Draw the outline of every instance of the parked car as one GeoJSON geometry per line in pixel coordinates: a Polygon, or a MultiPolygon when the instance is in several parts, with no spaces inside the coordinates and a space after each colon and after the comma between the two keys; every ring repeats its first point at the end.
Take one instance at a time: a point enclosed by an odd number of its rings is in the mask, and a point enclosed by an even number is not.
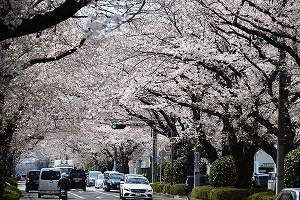
{"type": "Polygon", "coordinates": [[[87,187],[94,186],[95,186],[95,178],[99,175],[97,174],[102,174],[102,172],[100,171],[90,171],[88,175],[87,182],[87,187]]]}
{"type": "Polygon", "coordinates": [[[264,188],[268,188],[268,184],[269,174],[259,173],[257,173],[253,175],[252,180],[252,186],[255,187],[264,188]]]}
{"type": "Polygon", "coordinates": [[[119,190],[120,188],[120,183],[121,179],[124,179],[124,173],[120,173],[115,171],[108,171],[104,173],[103,190],[109,192],[111,190],[119,190]]]}
{"type": "Polygon", "coordinates": [[[61,177],[61,172],[59,168],[42,168],[40,172],[39,181],[38,194],[38,198],[41,198],[42,195],[55,195],[59,196],[59,194],[60,192],[58,187],[57,186],[58,182],[61,177]]]}
{"type": "Polygon", "coordinates": [[[95,180],[95,187],[96,189],[103,188],[103,186],[104,174],[98,174],[98,175],[95,180]]]}
{"type": "Polygon", "coordinates": [[[40,170],[30,170],[27,174],[26,178],[25,187],[25,191],[28,192],[31,190],[38,190],[39,182],[39,180],[40,170]]]}
{"type": "Polygon", "coordinates": [[[276,200],[300,200],[300,188],[285,188],[279,192],[276,198],[276,200]]]}
{"type": "Polygon", "coordinates": [[[70,189],[83,189],[81,190],[86,191],[87,181],[85,171],[82,169],[72,169],[70,172],[69,178],[70,180],[70,189]]]}
{"type": "MultiPolygon", "coordinates": [[[[194,187],[194,176],[187,176],[186,180],[185,193],[188,197],[194,187]]],[[[199,180],[199,186],[207,185],[209,184],[208,177],[207,175],[200,175],[199,180]]]]}
{"type": "Polygon", "coordinates": [[[152,187],[149,182],[147,178],[141,175],[124,175],[124,180],[123,178],[120,182],[120,199],[124,200],[129,199],[145,199],[152,200],[153,198],[153,191],[152,187]]]}

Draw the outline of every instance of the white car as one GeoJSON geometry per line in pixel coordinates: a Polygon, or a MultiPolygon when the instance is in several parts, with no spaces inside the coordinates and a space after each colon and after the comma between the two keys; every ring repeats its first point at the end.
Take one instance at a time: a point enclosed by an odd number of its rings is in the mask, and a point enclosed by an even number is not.
{"type": "Polygon", "coordinates": [[[120,185],[120,199],[124,200],[129,199],[145,199],[152,200],[153,198],[153,191],[152,187],[149,182],[147,178],[143,176],[139,175],[133,176],[135,175],[125,175],[124,178],[124,180],[121,180],[120,185]]]}
{"type": "Polygon", "coordinates": [[[103,188],[103,186],[104,174],[98,174],[98,175],[95,179],[95,187],[96,189],[103,188]]]}

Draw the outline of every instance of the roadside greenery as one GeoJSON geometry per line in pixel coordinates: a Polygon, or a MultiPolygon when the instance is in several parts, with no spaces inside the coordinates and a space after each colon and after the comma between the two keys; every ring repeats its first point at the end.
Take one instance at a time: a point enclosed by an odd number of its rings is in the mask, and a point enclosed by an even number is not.
{"type": "Polygon", "coordinates": [[[236,179],[236,173],[235,164],[232,156],[224,156],[226,157],[222,157],[213,162],[210,168],[210,172],[209,181],[212,186],[215,187],[234,186],[236,179]]]}
{"type": "Polygon", "coordinates": [[[296,149],[291,151],[285,156],[284,163],[284,187],[300,187],[300,178],[299,174],[300,168],[300,149],[296,149]]]}
{"type": "MultiPolygon", "coordinates": [[[[15,180],[13,184],[7,183],[5,186],[3,195],[3,199],[8,200],[15,200],[20,199],[20,195],[21,195],[20,191],[17,187],[15,183],[15,180]]],[[[9,179],[10,183],[12,179],[9,179]]]]}

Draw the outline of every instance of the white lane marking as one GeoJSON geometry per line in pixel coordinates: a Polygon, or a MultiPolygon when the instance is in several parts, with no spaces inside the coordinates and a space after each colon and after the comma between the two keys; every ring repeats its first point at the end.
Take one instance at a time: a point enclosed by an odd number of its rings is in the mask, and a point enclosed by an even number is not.
{"type": "Polygon", "coordinates": [[[68,193],[73,195],[79,198],[84,199],[85,199],[85,198],[71,192],[68,192],[68,193]]]}

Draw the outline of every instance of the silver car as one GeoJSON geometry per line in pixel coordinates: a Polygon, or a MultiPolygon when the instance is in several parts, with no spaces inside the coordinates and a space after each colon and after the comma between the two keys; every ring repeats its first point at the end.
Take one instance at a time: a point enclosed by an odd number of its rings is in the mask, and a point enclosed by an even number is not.
{"type": "Polygon", "coordinates": [[[276,200],[300,200],[300,188],[285,188],[279,192],[276,198],[276,200]]]}

